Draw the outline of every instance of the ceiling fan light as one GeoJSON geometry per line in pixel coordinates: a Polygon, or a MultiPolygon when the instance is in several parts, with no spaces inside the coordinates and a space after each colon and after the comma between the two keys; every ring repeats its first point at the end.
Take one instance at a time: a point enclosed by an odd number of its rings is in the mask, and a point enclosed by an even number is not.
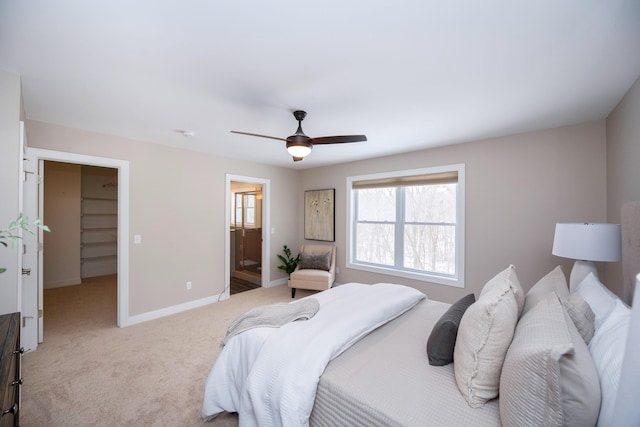
{"type": "Polygon", "coordinates": [[[299,157],[301,158],[306,156],[310,154],[311,150],[311,144],[304,142],[287,142],[287,150],[291,156],[295,157],[299,157]]]}

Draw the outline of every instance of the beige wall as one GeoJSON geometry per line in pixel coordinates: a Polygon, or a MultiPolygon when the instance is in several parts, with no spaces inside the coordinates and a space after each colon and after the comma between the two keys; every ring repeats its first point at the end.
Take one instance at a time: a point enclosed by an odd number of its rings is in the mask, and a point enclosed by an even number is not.
{"type": "MultiPolygon", "coordinates": [[[[303,171],[298,196],[300,206],[303,191],[309,189],[336,188],[336,243],[338,250],[339,284],[352,281],[375,282],[394,282],[412,285],[426,292],[431,298],[450,302],[473,291],[477,296],[485,282],[510,264],[514,264],[524,288],[528,289],[541,277],[558,264],[565,266],[565,274],[569,274],[572,261],[553,256],[551,252],[555,223],[561,221],[580,221],[603,222],[606,218],[606,198],[605,121],[598,121],[589,123],[463,144],[303,171]],[[345,268],[346,252],[346,177],[371,173],[453,164],[463,162],[466,166],[466,285],[464,289],[359,271],[345,268]]],[[[298,216],[299,228],[304,227],[298,216]]]]}
{"type": "MultiPolygon", "coordinates": [[[[640,201],[640,77],[630,89],[607,119],[606,123],[607,129],[607,222],[614,223],[620,223],[620,211],[623,203],[631,201],[640,201]]],[[[620,263],[607,264],[606,275],[607,285],[619,295],[623,296],[622,272],[620,263]]]]}
{"type": "Polygon", "coordinates": [[[225,223],[225,195],[226,173],[271,180],[271,225],[277,232],[271,236],[271,281],[285,276],[277,268],[276,253],[285,245],[299,240],[299,230],[291,227],[298,215],[295,195],[297,190],[297,171],[224,158],[153,144],[32,121],[27,121],[27,134],[32,147],[126,160],[130,163],[130,234],[129,316],[136,315],[219,294],[224,290],[225,233],[228,229],[225,223]],[[142,235],[142,245],[133,245],[134,234],[142,235]],[[193,289],[187,292],[185,282],[192,281],[193,289]]]}
{"type": "Polygon", "coordinates": [[[45,162],[45,177],[44,222],[53,232],[44,233],[44,247],[43,266],[44,270],[43,279],[43,288],[49,288],[79,284],[81,280],[80,269],[80,227],[81,181],[81,165],[55,162],[45,162]]]}
{"type": "MultiPolygon", "coordinates": [[[[338,249],[339,282],[358,281],[370,282],[391,281],[410,284],[426,291],[432,298],[451,301],[467,292],[478,292],[486,280],[510,263],[514,263],[526,289],[556,264],[563,264],[567,275],[573,262],[550,255],[554,224],[558,221],[617,221],[622,200],[639,200],[638,169],[634,164],[638,158],[640,88],[637,82],[606,121],[600,121],[548,130],[299,172],[181,150],[36,122],[26,123],[30,146],[128,160],[131,168],[131,234],[143,234],[143,245],[130,247],[130,316],[220,293],[224,282],[224,197],[225,173],[270,179],[272,185],[271,226],[277,230],[271,237],[271,281],[284,277],[275,257],[284,244],[294,247],[303,244],[302,201],[304,189],[336,188],[336,242],[338,249]],[[345,181],[346,176],[454,163],[466,163],[467,188],[466,289],[461,289],[345,269],[346,194],[345,181]],[[183,289],[185,280],[192,280],[195,288],[189,293],[183,289]]],[[[7,222],[17,214],[17,163],[11,159],[17,157],[20,102],[19,77],[0,71],[0,175],[0,189],[3,199],[0,209],[0,221],[7,222]]],[[[16,271],[0,275],[0,312],[14,311],[16,271]]],[[[3,250],[0,260],[15,266],[15,255],[3,250]]],[[[610,264],[605,277],[610,280],[610,264]]]]}
{"type": "MultiPolygon", "coordinates": [[[[18,199],[19,149],[19,126],[21,106],[20,76],[0,70],[0,228],[6,228],[9,223],[19,215],[18,199]]],[[[17,267],[17,248],[9,248],[0,247],[0,266],[8,270],[0,275],[0,314],[15,312],[17,308],[17,282],[18,278],[17,267]]]]}

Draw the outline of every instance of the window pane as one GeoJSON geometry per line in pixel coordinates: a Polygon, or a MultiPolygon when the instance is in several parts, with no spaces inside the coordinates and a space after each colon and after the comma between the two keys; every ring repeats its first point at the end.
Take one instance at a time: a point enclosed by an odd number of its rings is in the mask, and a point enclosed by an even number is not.
{"type": "Polygon", "coordinates": [[[395,226],[392,224],[358,224],[356,230],[357,234],[356,261],[394,266],[394,232],[395,226]]]}
{"type": "Polygon", "coordinates": [[[457,183],[449,184],[427,185],[418,186],[405,187],[405,221],[410,222],[451,223],[456,223],[456,196],[457,183]]]}
{"type": "Polygon", "coordinates": [[[419,270],[451,275],[455,274],[455,226],[444,225],[406,225],[404,231],[404,267],[419,270]]]}
{"type": "Polygon", "coordinates": [[[255,212],[254,208],[247,208],[246,210],[246,214],[245,223],[249,225],[253,225],[255,222],[255,212]]]}
{"type": "Polygon", "coordinates": [[[358,194],[357,214],[358,213],[357,221],[384,221],[395,222],[396,200],[396,193],[395,188],[376,188],[372,189],[355,190],[358,194]]]}
{"type": "Polygon", "coordinates": [[[242,194],[235,194],[235,223],[237,224],[241,224],[242,222],[242,211],[243,199],[242,194]]]}

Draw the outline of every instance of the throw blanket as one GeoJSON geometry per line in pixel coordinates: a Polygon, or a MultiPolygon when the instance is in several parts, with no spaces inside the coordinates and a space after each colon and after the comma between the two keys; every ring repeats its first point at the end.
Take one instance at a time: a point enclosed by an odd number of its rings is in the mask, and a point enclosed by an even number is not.
{"type": "Polygon", "coordinates": [[[253,308],[241,315],[229,325],[226,335],[221,344],[222,348],[232,336],[250,329],[258,327],[280,327],[290,322],[298,320],[307,320],[315,315],[320,307],[319,302],[313,298],[306,298],[297,302],[289,303],[281,303],[261,306],[253,308]]]}
{"type": "Polygon", "coordinates": [[[405,286],[389,284],[368,285],[352,283],[339,286],[314,295],[320,305],[320,309],[314,317],[304,322],[290,322],[279,328],[253,328],[230,338],[220,354],[206,380],[202,415],[205,420],[210,420],[223,411],[238,412],[240,426],[307,426],[312,408],[319,379],[328,363],[368,333],[407,311],[425,297],[423,293],[405,286]]]}

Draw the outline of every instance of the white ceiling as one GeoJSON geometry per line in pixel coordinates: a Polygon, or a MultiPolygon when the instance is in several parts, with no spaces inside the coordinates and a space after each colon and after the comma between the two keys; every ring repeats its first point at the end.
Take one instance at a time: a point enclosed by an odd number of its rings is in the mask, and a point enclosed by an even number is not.
{"type": "Polygon", "coordinates": [[[0,0],[0,68],[21,75],[26,116],[30,119],[285,167],[306,168],[606,118],[640,74],[640,0],[487,0],[311,1],[119,0],[0,0]],[[368,142],[316,147],[304,161],[293,163],[280,141],[230,134],[235,130],[285,137],[295,132],[297,124],[290,112],[302,108],[309,113],[302,126],[308,136],[367,134],[368,142]],[[194,131],[194,138],[186,138],[175,130],[194,131]]]}

